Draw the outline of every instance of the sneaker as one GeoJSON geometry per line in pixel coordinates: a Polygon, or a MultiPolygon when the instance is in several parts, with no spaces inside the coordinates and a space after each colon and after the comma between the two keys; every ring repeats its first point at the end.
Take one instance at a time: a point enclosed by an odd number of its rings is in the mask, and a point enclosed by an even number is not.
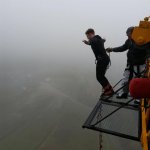
{"type": "Polygon", "coordinates": [[[114,95],[114,91],[112,90],[105,92],[100,96],[105,99],[106,99],[113,96],[114,95]]]}
{"type": "Polygon", "coordinates": [[[135,99],[134,104],[139,105],[140,105],[140,100],[139,99],[135,99]]]}
{"type": "Polygon", "coordinates": [[[115,97],[118,99],[127,99],[128,97],[128,93],[123,93],[118,95],[115,97]]]}

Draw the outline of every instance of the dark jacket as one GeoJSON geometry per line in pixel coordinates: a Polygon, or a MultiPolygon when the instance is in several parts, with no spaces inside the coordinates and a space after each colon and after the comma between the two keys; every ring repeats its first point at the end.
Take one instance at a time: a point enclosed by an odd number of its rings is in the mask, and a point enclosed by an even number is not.
{"type": "Polygon", "coordinates": [[[108,56],[104,47],[104,44],[105,40],[103,39],[98,35],[95,36],[91,39],[89,41],[89,45],[91,45],[91,47],[96,58],[97,61],[99,57],[100,57],[104,58],[108,56]]]}
{"type": "Polygon", "coordinates": [[[131,65],[141,65],[145,64],[146,60],[146,57],[148,49],[150,49],[150,44],[146,44],[141,46],[137,46],[133,40],[127,39],[124,45],[123,45],[119,47],[113,48],[112,51],[117,52],[122,52],[128,50],[127,55],[127,63],[131,65]]]}

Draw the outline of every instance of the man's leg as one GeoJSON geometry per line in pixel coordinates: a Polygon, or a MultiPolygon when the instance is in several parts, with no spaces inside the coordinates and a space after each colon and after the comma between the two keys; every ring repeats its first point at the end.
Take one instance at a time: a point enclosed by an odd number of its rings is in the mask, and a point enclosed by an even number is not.
{"type": "Polygon", "coordinates": [[[119,94],[118,94],[117,98],[120,99],[127,98],[128,97],[129,87],[129,81],[131,77],[132,79],[132,75],[131,71],[132,73],[131,68],[129,65],[127,65],[123,74],[124,77],[121,83],[122,88],[123,87],[119,94]]]}
{"type": "Polygon", "coordinates": [[[109,82],[105,76],[105,75],[107,68],[109,62],[98,61],[96,67],[96,77],[99,82],[102,86],[104,90],[104,93],[109,95],[113,93],[113,91],[112,87],[109,82]]]}
{"type": "Polygon", "coordinates": [[[102,65],[98,62],[96,66],[96,77],[99,82],[102,86],[103,88],[107,86],[109,82],[108,81],[106,77],[105,78],[105,74],[107,67],[104,65],[102,65]]]}

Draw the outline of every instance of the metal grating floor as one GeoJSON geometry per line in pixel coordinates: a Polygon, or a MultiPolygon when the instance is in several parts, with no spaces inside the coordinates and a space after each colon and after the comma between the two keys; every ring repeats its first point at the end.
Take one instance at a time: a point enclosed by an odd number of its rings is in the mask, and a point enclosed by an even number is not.
{"type": "Polygon", "coordinates": [[[124,138],[125,138],[138,141],[140,140],[140,134],[141,130],[140,119],[141,119],[140,114],[140,110],[137,105],[134,104],[133,99],[129,98],[129,99],[120,100],[116,99],[115,94],[114,96],[109,99],[110,100],[100,99],[98,102],[95,107],[92,111],[89,116],[85,122],[83,126],[83,128],[87,128],[89,129],[98,131],[117,136],[124,138]]]}

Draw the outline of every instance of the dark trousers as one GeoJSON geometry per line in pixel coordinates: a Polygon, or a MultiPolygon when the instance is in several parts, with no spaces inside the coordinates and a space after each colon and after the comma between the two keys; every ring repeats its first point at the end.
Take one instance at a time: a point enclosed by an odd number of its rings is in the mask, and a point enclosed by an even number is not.
{"type": "Polygon", "coordinates": [[[107,86],[109,83],[106,77],[105,76],[106,71],[110,61],[109,57],[103,58],[104,57],[99,57],[97,61],[96,68],[96,77],[99,82],[102,86],[103,88],[107,86]]]}

